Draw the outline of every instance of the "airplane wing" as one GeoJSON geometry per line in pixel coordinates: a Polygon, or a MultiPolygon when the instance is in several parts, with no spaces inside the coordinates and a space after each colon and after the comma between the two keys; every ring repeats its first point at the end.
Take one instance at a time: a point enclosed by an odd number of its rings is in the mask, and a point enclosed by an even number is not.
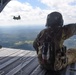
{"type": "Polygon", "coordinates": [[[2,11],[9,1],[12,1],[10,0],[0,0],[0,13],[2,11]]]}

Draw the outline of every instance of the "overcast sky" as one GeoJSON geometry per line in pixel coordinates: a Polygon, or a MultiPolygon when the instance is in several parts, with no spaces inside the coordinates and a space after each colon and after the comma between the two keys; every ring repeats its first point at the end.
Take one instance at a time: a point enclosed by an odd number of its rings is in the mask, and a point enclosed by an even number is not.
{"type": "Polygon", "coordinates": [[[58,12],[62,13],[64,21],[64,24],[71,23],[75,23],[76,21],[76,0],[11,0],[6,6],[0,14],[0,25],[4,26],[7,25],[5,26],[10,25],[10,26],[15,25],[45,25],[46,21],[47,14],[48,14],[54,11],[58,11],[58,12]],[[15,20],[14,21],[13,16],[17,16],[19,15],[21,16],[21,20],[15,20]]]}

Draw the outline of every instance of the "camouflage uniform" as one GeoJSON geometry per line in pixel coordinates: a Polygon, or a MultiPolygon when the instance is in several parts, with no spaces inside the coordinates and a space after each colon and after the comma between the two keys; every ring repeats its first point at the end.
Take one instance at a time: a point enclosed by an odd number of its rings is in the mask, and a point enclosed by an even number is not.
{"type": "MultiPolygon", "coordinates": [[[[56,50],[61,49],[63,46],[64,41],[72,36],[76,34],[76,24],[67,24],[69,25],[65,25],[62,27],[54,29],[54,33],[52,29],[53,28],[47,28],[42,30],[38,35],[33,44],[33,46],[37,52],[38,57],[40,65],[44,66],[46,69],[50,70],[51,66],[50,68],[50,64],[46,63],[43,63],[42,58],[42,53],[40,49],[42,48],[40,46],[44,40],[46,36],[47,36],[51,37],[50,36],[54,39],[51,39],[54,41],[56,50]]],[[[57,61],[56,63],[55,70],[58,71],[56,70],[61,70],[61,69],[66,67],[68,65],[76,62],[76,49],[68,49],[66,52],[67,62],[65,64],[61,64],[61,61],[57,61]]],[[[50,40],[49,41],[50,43],[50,40]]]]}

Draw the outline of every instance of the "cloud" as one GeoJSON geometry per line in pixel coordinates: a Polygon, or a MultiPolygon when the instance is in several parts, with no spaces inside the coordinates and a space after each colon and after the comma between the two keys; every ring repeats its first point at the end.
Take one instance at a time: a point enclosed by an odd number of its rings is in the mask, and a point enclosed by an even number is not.
{"type": "Polygon", "coordinates": [[[17,0],[12,0],[12,2],[11,0],[0,14],[0,26],[1,24],[4,25],[21,25],[19,24],[26,25],[34,25],[32,24],[37,25],[35,24],[39,25],[37,24],[43,24],[46,16],[45,15],[45,11],[40,9],[41,8],[37,7],[34,8],[30,5],[32,4],[26,3],[28,2],[22,3],[17,0]],[[19,20],[17,21],[13,20],[13,16],[19,16],[17,15],[21,15],[21,20],[19,20]]]}
{"type": "Polygon", "coordinates": [[[40,0],[42,3],[48,6],[49,10],[56,11],[57,11],[61,12],[64,18],[66,24],[67,23],[76,22],[75,18],[76,20],[76,8],[75,10],[76,6],[76,1],[74,0],[40,0]]]}
{"type": "Polygon", "coordinates": [[[57,11],[61,12],[63,16],[65,24],[67,23],[71,23],[74,22],[75,24],[76,20],[74,19],[76,19],[76,15],[75,11],[76,13],[75,7],[76,9],[75,1],[73,0],[39,0],[39,1],[47,6],[47,8],[43,9],[39,7],[35,6],[37,7],[33,7],[30,3],[26,2],[22,3],[17,0],[11,0],[0,14],[0,25],[39,25],[37,24],[42,25],[40,24],[45,25],[46,21],[47,14],[51,13],[49,12],[57,11]],[[21,20],[13,20],[13,16],[17,16],[20,15],[21,16],[21,20]]]}

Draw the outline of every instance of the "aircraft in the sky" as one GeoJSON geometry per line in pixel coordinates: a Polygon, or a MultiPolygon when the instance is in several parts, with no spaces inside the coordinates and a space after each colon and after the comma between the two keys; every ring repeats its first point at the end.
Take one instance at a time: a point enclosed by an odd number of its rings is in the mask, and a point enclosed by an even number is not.
{"type": "Polygon", "coordinates": [[[0,0],[0,12],[2,12],[2,11],[9,1],[12,1],[10,0],[0,0]]]}
{"type": "Polygon", "coordinates": [[[21,19],[20,15],[18,16],[13,16],[13,19],[16,20],[20,20],[21,19]]]}
{"type": "MultiPolygon", "coordinates": [[[[4,8],[11,0],[0,0],[0,11],[1,13],[4,8]]],[[[20,14],[18,17],[14,16],[13,17],[14,20],[20,20],[21,19],[20,14]]]]}

